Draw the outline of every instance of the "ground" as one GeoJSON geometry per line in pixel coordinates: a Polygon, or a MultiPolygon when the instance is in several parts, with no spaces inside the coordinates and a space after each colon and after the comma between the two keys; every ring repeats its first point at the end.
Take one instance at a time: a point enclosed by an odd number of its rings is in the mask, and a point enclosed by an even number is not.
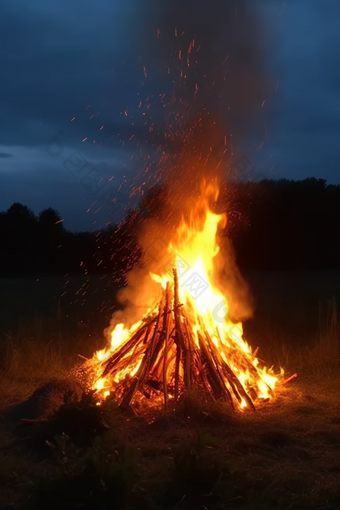
{"type": "Polygon", "coordinates": [[[3,283],[1,335],[2,349],[0,410],[0,508],[105,508],[252,509],[338,509],[340,505],[340,343],[338,314],[336,307],[340,276],[272,275],[250,275],[250,280],[258,306],[257,316],[245,328],[250,344],[259,345],[264,359],[285,367],[288,374],[299,371],[299,378],[281,388],[274,401],[259,407],[256,412],[233,413],[221,403],[208,404],[195,396],[188,402],[184,402],[176,412],[160,413],[151,412],[143,417],[123,414],[110,402],[99,408],[91,400],[76,402],[80,398],[69,371],[82,360],[76,354],[88,356],[105,342],[102,331],[115,304],[114,286],[108,286],[109,280],[68,278],[67,293],[61,296],[66,279],[36,279],[8,281],[3,283]],[[31,418],[38,414],[50,417],[47,423],[22,422],[21,418],[31,418]],[[52,379],[43,391],[25,407],[21,403],[52,379]],[[325,311],[322,319],[315,312],[320,308],[325,311]],[[268,321],[264,318],[267,301],[268,321]],[[306,283],[303,299],[302,280],[306,283]]]}

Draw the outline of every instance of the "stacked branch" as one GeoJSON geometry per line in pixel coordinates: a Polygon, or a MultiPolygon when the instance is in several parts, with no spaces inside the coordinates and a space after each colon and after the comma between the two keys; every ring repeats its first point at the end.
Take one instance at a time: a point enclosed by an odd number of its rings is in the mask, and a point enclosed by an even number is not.
{"type": "Polygon", "coordinates": [[[254,410],[254,401],[257,397],[256,384],[261,378],[250,356],[234,346],[232,339],[228,339],[228,345],[223,343],[217,327],[215,342],[190,304],[185,307],[180,303],[179,296],[177,271],[173,269],[173,284],[168,283],[157,310],[144,320],[142,324],[131,338],[100,364],[100,371],[96,370],[98,378],[109,378],[113,390],[121,408],[125,410],[132,406],[134,402],[142,397],[163,405],[166,410],[170,403],[176,403],[184,393],[189,393],[193,389],[199,389],[209,398],[226,401],[233,409],[235,401],[254,410]],[[254,381],[254,387],[246,389],[226,360],[235,358],[236,353],[240,365],[251,373],[254,381]],[[198,322],[199,328],[193,328],[198,322]]]}

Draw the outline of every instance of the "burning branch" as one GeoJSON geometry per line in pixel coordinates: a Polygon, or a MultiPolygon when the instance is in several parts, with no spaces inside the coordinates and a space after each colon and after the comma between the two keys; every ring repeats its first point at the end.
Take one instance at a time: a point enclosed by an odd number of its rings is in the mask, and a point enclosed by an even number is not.
{"type": "Polygon", "coordinates": [[[150,314],[130,338],[118,350],[113,352],[106,360],[99,364],[99,374],[98,381],[104,380],[109,382],[110,391],[114,391],[122,409],[127,410],[133,402],[145,397],[149,399],[153,396],[158,400],[159,395],[163,393],[164,409],[168,408],[170,398],[174,405],[184,393],[190,393],[193,384],[210,398],[227,401],[234,410],[234,399],[238,406],[255,410],[254,400],[258,397],[256,382],[266,385],[257,369],[246,352],[237,350],[240,366],[247,367],[254,384],[250,387],[245,386],[225,359],[228,359],[228,349],[232,354],[231,360],[235,357],[236,347],[231,343],[229,348],[225,345],[222,352],[216,347],[223,344],[218,328],[214,341],[200,318],[192,316],[193,310],[179,302],[178,281],[177,269],[173,269],[173,283],[168,282],[157,311],[150,314]],[[196,320],[200,329],[195,329],[196,320]],[[136,367],[132,372],[128,367],[136,367]]]}

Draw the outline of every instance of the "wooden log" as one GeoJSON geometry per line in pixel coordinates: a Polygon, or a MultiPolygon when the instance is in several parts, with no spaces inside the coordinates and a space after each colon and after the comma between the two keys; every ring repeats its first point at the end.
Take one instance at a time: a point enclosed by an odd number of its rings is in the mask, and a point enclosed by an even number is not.
{"type": "MultiPolygon", "coordinates": [[[[113,351],[109,358],[102,363],[104,370],[100,377],[104,377],[111,371],[115,364],[119,362],[126,354],[138,341],[146,328],[150,325],[157,321],[158,313],[155,317],[151,317],[144,319],[144,322],[138,329],[130,339],[117,350],[113,351]]],[[[171,309],[167,312],[171,315],[171,309]]],[[[164,313],[163,311],[162,317],[164,317],[164,313]]],[[[181,307],[182,303],[178,306],[181,307]]]]}
{"type": "Polygon", "coordinates": [[[226,386],[221,372],[219,367],[220,361],[220,357],[218,352],[213,343],[208,331],[205,331],[205,336],[207,340],[208,346],[209,346],[211,355],[213,359],[217,374],[224,389],[226,393],[229,402],[233,410],[234,410],[234,406],[233,402],[232,397],[229,390],[226,386]]]}
{"type": "MultiPolygon", "coordinates": [[[[168,397],[167,374],[167,353],[169,337],[170,329],[170,315],[167,313],[165,315],[166,318],[165,323],[165,327],[164,350],[163,373],[164,398],[164,407],[167,411],[168,401],[168,397]]],[[[166,287],[166,300],[165,309],[168,313],[170,307],[169,298],[170,300],[169,293],[169,281],[166,287]]]]}
{"type": "Polygon", "coordinates": [[[192,344],[193,342],[192,338],[192,334],[189,330],[188,325],[188,321],[187,317],[184,324],[185,338],[185,353],[184,364],[185,368],[184,373],[184,382],[186,390],[190,391],[192,382],[192,354],[193,348],[192,344]]]}
{"type": "Polygon", "coordinates": [[[201,356],[203,364],[207,367],[207,375],[209,383],[216,398],[218,400],[226,396],[225,388],[222,384],[217,374],[215,369],[214,364],[204,338],[200,332],[198,332],[199,344],[200,344],[201,356]]]}
{"type": "MultiPolygon", "coordinates": [[[[162,338],[161,347],[156,360],[153,366],[152,371],[150,374],[151,375],[159,380],[163,380],[163,375],[164,353],[164,348],[165,334],[162,338]]],[[[172,349],[173,344],[172,340],[169,335],[167,345],[168,351],[169,353],[172,349]]]]}
{"type": "MultiPolygon", "coordinates": [[[[124,411],[129,407],[132,400],[137,390],[142,386],[147,375],[150,367],[150,360],[152,351],[154,347],[155,339],[158,333],[160,320],[162,314],[163,308],[163,303],[162,301],[159,307],[159,312],[156,323],[154,328],[154,332],[150,343],[146,350],[143,358],[139,368],[137,372],[134,377],[133,381],[129,388],[123,396],[120,406],[124,411]]],[[[149,325],[143,343],[144,344],[146,343],[148,338],[151,325],[149,325]]]]}
{"type": "Polygon", "coordinates": [[[175,401],[177,401],[179,394],[179,384],[180,376],[179,372],[180,368],[180,364],[183,354],[184,348],[185,350],[184,343],[183,334],[181,322],[181,318],[179,312],[179,301],[178,280],[178,276],[177,271],[174,267],[173,271],[174,285],[174,306],[175,332],[176,354],[175,377],[175,401]]]}
{"type": "MultiPolygon", "coordinates": [[[[237,388],[234,383],[232,379],[227,375],[226,377],[231,388],[237,400],[241,403],[242,399],[237,390],[237,388]]],[[[219,332],[218,328],[216,328],[217,334],[221,344],[221,348],[223,345],[219,332]]],[[[223,362],[223,360],[220,354],[218,352],[218,358],[220,362],[223,366],[222,360],[223,362]]]]}
{"type": "MultiPolygon", "coordinates": [[[[151,369],[152,375],[158,379],[163,379],[163,364],[164,358],[161,352],[162,346],[164,349],[164,341],[167,335],[167,329],[171,327],[172,321],[172,312],[169,305],[170,301],[170,288],[167,284],[165,291],[165,304],[164,308],[162,330],[151,360],[151,369]]],[[[168,344],[170,339],[171,334],[168,337],[168,344]]]]}
{"type": "MultiPolygon", "coordinates": [[[[229,377],[226,377],[231,388],[232,389],[235,396],[237,400],[241,403],[242,400],[233,381],[231,381],[229,377]]],[[[216,356],[217,355],[220,362],[220,364],[222,360],[220,354],[218,353],[214,355],[216,356]]],[[[203,327],[202,323],[201,326],[202,327],[203,327]]],[[[210,339],[210,334],[209,337],[210,339]]],[[[225,387],[225,384],[224,385],[225,387]]],[[[229,393],[230,395],[230,392],[229,393]]]]}
{"type": "Polygon", "coordinates": [[[192,353],[192,358],[193,362],[197,365],[197,379],[198,381],[199,379],[202,384],[205,391],[206,395],[210,395],[214,400],[215,398],[214,394],[209,387],[210,385],[208,380],[207,379],[201,358],[201,353],[200,351],[196,346],[192,353]]]}
{"type": "Polygon", "coordinates": [[[259,350],[259,346],[258,345],[252,354],[252,355],[255,359],[257,355],[259,350]]]}
{"type": "Polygon", "coordinates": [[[150,323],[142,340],[141,339],[132,347],[133,351],[130,353],[126,353],[124,357],[115,364],[110,373],[113,378],[117,372],[125,371],[129,369],[129,367],[135,363],[137,359],[143,356],[143,351],[145,355],[147,349],[146,345],[147,345],[152,326],[150,323]]]}
{"type": "MultiPolygon", "coordinates": [[[[147,364],[144,376],[144,378],[146,377],[150,370],[152,365],[151,366],[152,356],[155,348],[157,335],[161,336],[161,330],[160,332],[159,328],[161,317],[166,315],[165,312],[164,304],[165,296],[163,292],[163,297],[159,307],[159,314],[156,323],[153,335],[149,346],[147,352],[147,364]]],[[[144,382],[143,380],[142,383],[144,382]]]]}
{"type": "Polygon", "coordinates": [[[246,402],[252,410],[256,410],[256,409],[252,400],[243,387],[243,386],[236,375],[225,361],[224,361],[222,357],[221,358],[221,364],[227,378],[228,378],[229,382],[232,382],[240,396],[243,397],[246,402]]]}
{"type": "Polygon", "coordinates": [[[279,384],[284,385],[290,382],[299,376],[298,375],[296,372],[295,374],[294,374],[281,382],[281,383],[279,384]]]}
{"type": "MultiPolygon", "coordinates": [[[[255,379],[262,382],[267,388],[270,395],[273,397],[274,393],[272,389],[262,378],[259,372],[253,362],[247,357],[250,356],[255,360],[255,355],[253,354],[248,355],[247,353],[244,353],[237,348],[233,347],[229,347],[230,354],[236,358],[241,365],[241,368],[245,371],[249,370],[249,372],[253,375],[255,379]],[[239,359],[242,354],[242,360],[239,359]]],[[[222,347],[223,343],[221,339],[220,333],[218,328],[215,328],[222,347]]],[[[253,387],[253,391],[255,395],[255,400],[257,397],[257,391],[253,387]]],[[[230,337],[229,339],[233,345],[235,341],[230,337]]],[[[257,353],[259,348],[257,348],[255,352],[257,353]]],[[[248,395],[249,399],[251,397],[248,395]]],[[[229,382],[230,384],[230,379],[229,382]]]]}
{"type": "Polygon", "coordinates": [[[134,376],[132,381],[123,394],[120,406],[121,410],[127,410],[140,384],[143,375],[145,371],[145,367],[147,362],[147,353],[146,351],[137,372],[134,376]]]}
{"type": "MultiPolygon", "coordinates": [[[[243,397],[246,401],[250,400],[249,404],[251,408],[255,410],[255,407],[249,395],[245,391],[242,385],[232,370],[219,353],[218,352],[219,359],[222,366],[226,371],[225,376],[227,377],[229,384],[232,389],[235,396],[240,403],[243,397]]],[[[224,345],[221,338],[218,328],[216,328],[216,332],[218,337],[220,341],[221,347],[224,345]]],[[[260,379],[260,376],[255,368],[252,364],[252,368],[256,371],[252,373],[256,378],[260,379]]],[[[233,347],[231,350],[239,359],[240,351],[236,351],[233,347]]],[[[234,340],[230,339],[232,342],[234,340]]]]}
{"type": "Polygon", "coordinates": [[[103,362],[104,370],[101,377],[105,377],[109,373],[116,363],[126,355],[134,346],[138,341],[147,328],[148,328],[149,324],[145,323],[147,324],[142,325],[131,338],[131,339],[124,344],[118,351],[114,351],[108,359],[103,362]]]}
{"type": "MultiPolygon", "coordinates": [[[[168,318],[169,322],[169,326],[170,330],[172,326],[172,321],[171,310],[169,310],[167,314],[163,314],[163,324],[162,331],[156,344],[156,346],[152,355],[151,361],[150,363],[152,372],[155,373],[159,373],[158,377],[161,377],[162,368],[160,373],[161,357],[158,361],[158,363],[156,366],[155,364],[162,348],[166,334],[167,322],[167,316],[168,318]]],[[[169,340],[170,338],[172,334],[173,333],[169,334],[169,340]]],[[[171,345],[170,343],[169,348],[171,345]]]]}

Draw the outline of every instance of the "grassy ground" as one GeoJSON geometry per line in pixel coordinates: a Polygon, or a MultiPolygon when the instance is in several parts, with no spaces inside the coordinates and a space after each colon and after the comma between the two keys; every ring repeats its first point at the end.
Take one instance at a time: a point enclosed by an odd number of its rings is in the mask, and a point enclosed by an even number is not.
{"type": "MultiPolygon", "coordinates": [[[[80,361],[76,354],[90,355],[105,343],[101,333],[106,321],[91,321],[93,310],[98,314],[105,297],[93,296],[94,288],[102,289],[100,280],[87,283],[90,303],[81,305],[74,317],[71,297],[83,283],[77,279],[68,283],[67,304],[58,294],[61,282],[43,283],[44,291],[39,298],[46,309],[39,309],[39,303],[32,289],[33,282],[19,282],[11,285],[7,280],[6,294],[0,295],[3,313],[1,332],[0,409],[0,508],[103,508],[253,509],[338,509],[340,504],[340,325],[335,300],[324,299],[321,318],[310,315],[309,323],[315,321],[317,327],[306,330],[302,341],[293,321],[289,335],[289,315],[297,316],[296,301],[286,305],[283,316],[284,328],[279,327],[280,310],[273,310],[273,299],[268,299],[272,319],[269,327],[261,316],[265,293],[273,286],[272,280],[262,285],[259,315],[246,329],[249,343],[260,346],[260,353],[266,361],[284,366],[289,373],[299,372],[299,378],[280,390],[275,400],[252,413],[232,414],[220,404],[208,404],[195,397],[191,403],[185,402],[177,412],[141,418],[120,414],[111,402],[100,408],[84,403],[75,403],[74,395],[58,414],[53,414],[62,402],[66,390],[73,389],[69,374],[72,367],[80,361]],[[45,383],[55,377],[66,382],[51,386],[39,401],[44,411],[53,415],[48,424],[22,424],[16,415],[8,416],[5,410],[24,400],[45,383]],[[37,308],[23,313],[25,291],[29,294],[27,308],[37,308]],[[4,311],[10,301],[13,315],[9,320],[4,311]],[[16,306],[14,300],[16,293],[23,303],[16,306]]],[[[282,308],[282,281],[278,276],[276,290],[282,308]]],[[[304,307],[301,311],[302,318],[307,316],[304,307]]],[[[319,307],[317,300],[314,309],[319,307]]]]}

